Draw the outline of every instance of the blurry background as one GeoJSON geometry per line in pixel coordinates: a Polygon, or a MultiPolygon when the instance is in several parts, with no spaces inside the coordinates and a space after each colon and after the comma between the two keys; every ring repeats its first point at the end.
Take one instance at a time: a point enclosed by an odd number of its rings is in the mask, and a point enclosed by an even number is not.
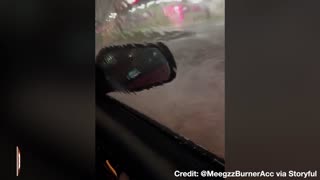
{"type": "Polygon", "coordinates": [[[224,73],[225,58],[224,19],[224,0],[96,0],[96,54],[102,47],[119,44],[151,42],[162,41],[170,48],[177,62],[178,69],[177,74],[177,78],[172,82],[163,86],[133,94],[129,94],[113,93],[112,96],[134,108],[168,127],[174,131],[200,145],[221,157],[224,157],[224,102],[224,73]]]}
{"type": "Polygon", "coordinates": [[[21,173],[18,179],[92,179],[95,171],[95,89],[94,62],[95,42],[94,29],[95,5],[94,1],[53,1],[32,0],[28,1],[1,3],[2,9],[1,14],[2,23],[1,42],[6,47],[3,51],[4,57],[1,66],[1,99],[0,104],[1,120],[0,131],[1,167],[0,179],[11,179],[16,176],[15,169],[15,147],[19,146],[21,153],[21,173]]]}
{"type": "MultiPolygon", "coordinates": [[[[96,0],[96,29],[97,49],[104,45],[124,43],[135,41],[150,41],[162,38],[170,39],[170,37],[163,36],[163,33],[178,30],[189,30],[187,26],[194,26],[197,24],[206,22],[208,24],[218,24],[224,22],[224,0],[145,0],[96,0]]],[[[214,30],[209,27],[209,31],[214,30]]]]}

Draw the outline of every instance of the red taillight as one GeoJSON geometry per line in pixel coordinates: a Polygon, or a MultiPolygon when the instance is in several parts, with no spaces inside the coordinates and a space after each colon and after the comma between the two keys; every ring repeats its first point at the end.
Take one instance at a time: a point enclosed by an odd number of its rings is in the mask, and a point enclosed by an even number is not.
{"type": "Polygon", "coordinates": [[[135,4],[139,2],[139,0],[128,0],[126,1],[130,4],[135,4]]]}

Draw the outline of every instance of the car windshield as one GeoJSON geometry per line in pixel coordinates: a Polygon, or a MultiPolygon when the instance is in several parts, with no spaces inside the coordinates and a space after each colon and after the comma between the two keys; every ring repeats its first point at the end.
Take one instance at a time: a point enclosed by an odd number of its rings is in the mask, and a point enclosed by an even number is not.
{"type": "MultiPolygon", "coordinates": [[[[116,92],[108,94],[118,100],[145,114],[175,132],[221,157],[224,157],[224,143],[225,139],[224,116],[224,106],[225,102],[224,95],[225,75],[224,67],[225,63],[224,14],[224,0],[96,0],[96,53],[102,48],[108,46],[123,44],[153,42],[162,42],[168,46],[174,57],[177,64],[177,76],[172,82],[150,89],[130,94],[116,92]]],[[[130,76],[136,76],[138,72],[134,70],[130,72],[130,76]]]]}

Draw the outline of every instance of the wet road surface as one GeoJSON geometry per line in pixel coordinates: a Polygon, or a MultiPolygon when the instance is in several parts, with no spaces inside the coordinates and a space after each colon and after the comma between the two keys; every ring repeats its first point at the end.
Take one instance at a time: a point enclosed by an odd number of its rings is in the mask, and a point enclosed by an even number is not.
{"type": "Polygon", "coordinates": [[[176,79],[169,83],[162,86],[147,90],[132,95],[117,93],[112,94],[112,96],[139,111],[168,127],[179,134],[221,157],[224,157],[225,125],[224,106],[225,102],[224,93],[224,67],[225,63],[224,28],[224,24],[210,23],[205,23],[183,28],[187,32],[192,32],[190,36],[164,41],[164,42],[171,50],[176,60],[178,69],[176,79]]]}

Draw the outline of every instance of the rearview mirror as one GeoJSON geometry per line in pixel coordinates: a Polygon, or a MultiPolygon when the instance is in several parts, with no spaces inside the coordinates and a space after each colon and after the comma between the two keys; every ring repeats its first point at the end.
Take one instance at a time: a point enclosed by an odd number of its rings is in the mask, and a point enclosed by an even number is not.
{"type": "Polygon", "coordinates": [[[133,92],[151,88],[155,86],[158,86],[171,81],[176,77],[176,64],[173,56],[167,46],[162,43],[155,44],[132,44],[121,46],[114,46],[101,49],[96,58],[96,69],[97,73],[96,78],[100,78],[100,81],[96,81],[97,88],[104,88],[104,93],[113,92],[133,92]]]}

